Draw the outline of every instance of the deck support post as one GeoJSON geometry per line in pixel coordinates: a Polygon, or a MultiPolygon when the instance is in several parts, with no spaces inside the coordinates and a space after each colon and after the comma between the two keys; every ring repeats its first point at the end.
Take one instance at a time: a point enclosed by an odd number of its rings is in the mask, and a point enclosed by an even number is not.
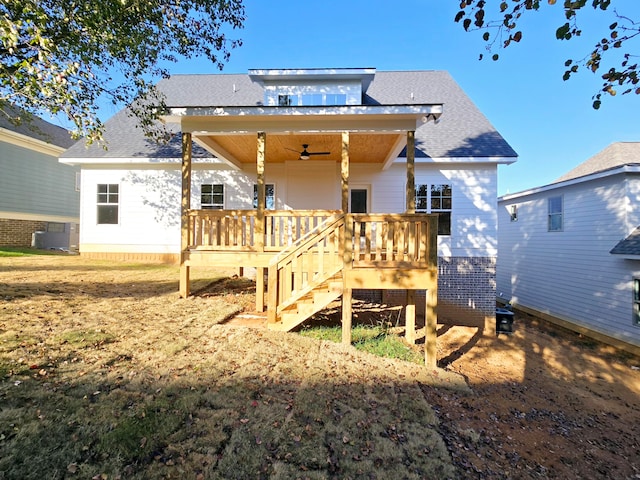
{"type": "Polygon", "coordinates": [[[405,325],[405,340],[410,344],[415,344],[416,338],[416,290],[407,290],[406,293],[405,325]]]}
{"type": "Polygon", "coordinates": [[[437,288],[433,288],[426,291],[425,319],[425,364],[427,368],[434,369],[437,367],[437,350],[436,346],[437,332],[437,288]]]}
{"type": "Polygon", "coordinates": [[[190,294],[190,266],[186,265],[189,242],[189,215],[191,195],[192,148],[192,136],[190,132],[182,132],[182,153],[181,176],[181,244],[179,292],[181,297],[186,299],[190,294]]]}
{"type": "MultiPolygon", "coordinates": [[[[264,175],[265,166],[266,132],[258,132],[257,137],[257,207],[256,222],[254,231],[255,237],[255,245],[259,252],[264,252],[264,231],[265,217],[264,213],[266,205],[265,178],[264,175]]],[[[256,312],[264,312],[264,304],[265,282],[264,278],[265,270],[262,266],[256,269],[256,312]]]]}
{"type": "Polygon", "coordinates": [[[352,288],[344,287],[342,294],[342,344],[346,345],[350,345],[352,340],[352,334],[351,330],[352,326],[352,288]]]}

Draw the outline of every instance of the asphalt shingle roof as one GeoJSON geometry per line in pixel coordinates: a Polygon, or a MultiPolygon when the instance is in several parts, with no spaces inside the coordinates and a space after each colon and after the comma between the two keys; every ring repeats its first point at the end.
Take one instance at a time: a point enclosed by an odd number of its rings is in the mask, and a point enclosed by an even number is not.
{"type": "Polygon", "coordinates": [[[626,165],[640,163],[640,142],[616,142],[608,146],[600,152],[587,160],[557,179],[554,183],[556,183],[574,179],[626,165]]]}
{"type": "Polygon", "coordinates": [[[638,227],[627,237],[619,242],[610,252],[611,254],[630,255],[640,255],[640,227],[638,227]]]}
{"type": "MultiPolygon", "coordinates": [[[[516,153],[446,71],[378,71],[363,97],[363,105],[443,104],[444,112],[437,124],[430,122],[416,129],[416,157],[440,158],[445,157],[517,157],[516,153]]],[[[262,85],[251,80],[248,74],[214,74],[210,75],[175,75],[158,83],[158,87],[166,96],[166,105],[178,107],[204,107],[258,106],[263,104],[264,92],[262,85]]],[[[170,145],[160,146],[145,138],[140,128],[136,128],[136,118],[130,117],[124,109],[106,122],[104,135],[109,150],[94,145],[88,148],[80,141],[61,156],[65,158],[152,157],[172,158],[181,156],[180,138],[176,135],[170,145]]],[[[209,156],[204,150],[199,150],[194,147],[194,156],[209,156]]]]}
{"type": "Polygon", "coordinates": [[[17,117],[21,119],[20,123],[16,124],[11,121],[4,112],[0,112],[0,127],[59,147],[64,148],[69,148],[76,142],[71,137],[69,131],[59,126],[53,124],[33,115],[31,115],[15,107],[6,105],[2,107],[12,117],[17,117]]]}

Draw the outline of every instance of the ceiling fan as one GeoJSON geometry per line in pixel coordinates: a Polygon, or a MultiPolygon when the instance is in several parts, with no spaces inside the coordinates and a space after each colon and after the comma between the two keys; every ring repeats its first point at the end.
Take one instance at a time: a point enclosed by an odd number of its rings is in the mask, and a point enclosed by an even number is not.
{"type": "Polygon", "coordinates": [[[299,152],[296,150],[291,149],[287,148],[288,150],[295,151],[299,153],[299,159],[302,160],[307,160],[313,155],[328,155],[331,153],[329,152],[310,152],[306,149],[309,147],[309,144],[302,144],[303,150],[299,152]]]}

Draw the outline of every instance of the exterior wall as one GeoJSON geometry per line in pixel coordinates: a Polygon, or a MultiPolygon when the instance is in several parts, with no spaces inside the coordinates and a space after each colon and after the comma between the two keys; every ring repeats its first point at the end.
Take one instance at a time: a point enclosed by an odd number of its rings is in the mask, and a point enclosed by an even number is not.
{"type": "Polygon", "coordinates": [[[80,169],[59,163],[55,157],[19,146],[3,142],[0,145],[0,170],[2,174],[0,178],[0,218],[15,218],[16,214],[25,217],[37,214],[41,220],[60,221],[77,221],[78,216],[80,196],[76,189],[76,173],[80,169]],[[9,212],[15,216],[9,217],[9,212]]]}
{"type": "Polygon", "coordinates": [[[633,326],[632,293],[632,278],[640,276],[640,262],[621,258],[608,252],[640,224],[637,208],[639,199],[640,183],[634,178],[617,175],[552,190],[514,197],[507,196],[499,202],[499,243],[500,251],[497,267],[497,289],[499,296],[515,305],[544,313],[570,322],[576,325],[631,344],[640,345],[640,327],[633,326]],[[562,195],[564,200],[564,228],[562,232],[547,232],[547,198],[562,195]],[[510,221],[509,210],[515,204],[518,210],[518,221],[510,221]]]}
{"type": "MultiPolygon", "coordinates": [[[[81,169],[58,163],[57,157],[6,142],[0,142],[0,208],[0,245],[15,246],[30,246],[32,242],[32,234],[37,231],[46,231],[47,222],[65,223],[69,222],[77,224],[79,219],[80,195],[76,190],[76,174],[81,169]]],[[[64,248],[70,248],[68,241],[64,248]]]]}

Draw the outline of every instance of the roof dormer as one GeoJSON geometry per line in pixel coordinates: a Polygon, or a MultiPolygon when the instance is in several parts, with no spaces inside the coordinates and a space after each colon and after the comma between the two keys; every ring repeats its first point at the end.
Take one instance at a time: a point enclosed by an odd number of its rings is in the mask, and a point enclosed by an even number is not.
{"type": "Polygon", "coordinates": [[[347,105],[361,105],[363,96],[375,74],[375,68],[339,68],[337,69],[270,69],[266,70],[256,69],[249,70],[249,76],[252,80],[261,84],[264,89],[264,106],[324,106],[347,105]]]}

